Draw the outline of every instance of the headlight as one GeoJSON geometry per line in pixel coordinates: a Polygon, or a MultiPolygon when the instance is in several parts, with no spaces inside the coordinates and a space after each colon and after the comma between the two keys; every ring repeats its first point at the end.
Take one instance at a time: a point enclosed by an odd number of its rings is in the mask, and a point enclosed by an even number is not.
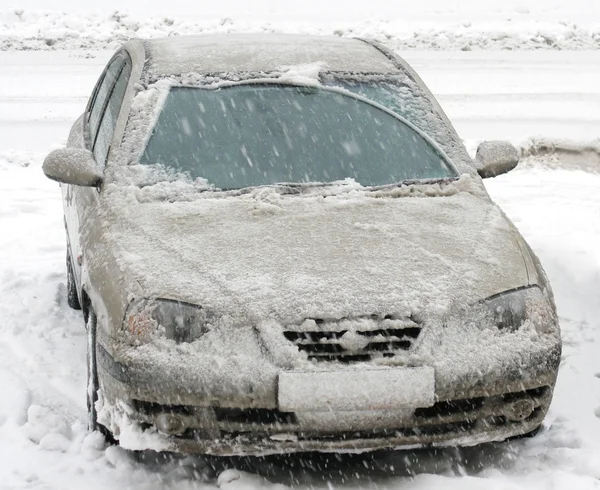
{"type": "Polygon", "coordinates": [[[500,329],[511,330],[517,330],[524,322],[526,318],[526,290],[519,290],[506,293],[502,293],[486,300],[485,304],[487,307],[489,316],[493,319],[495,326],[500,329]]]}
{"type": "Polygon", "coordinates": [[[538,332],[543,333],[552,330],[556,325],[557,320],[550,300],[539,287],[533,286],[499,294],[487,299],[481,303],[483,317],[481,322],[485,325],[492,326],[505,331],[517,331],[525,322],[530,321],[538,332]]]}
{"type": "Polygon", "coordinates": [[[208,331],[207,316],[205,310],[198,306],[178,301],[166,299],[143,299],[132,302],[129,306],[125,315],[124,324],[125,329],[135,343],[143,343],[157,337],[171,339],[177,342],[192,342],[208,331]]]}

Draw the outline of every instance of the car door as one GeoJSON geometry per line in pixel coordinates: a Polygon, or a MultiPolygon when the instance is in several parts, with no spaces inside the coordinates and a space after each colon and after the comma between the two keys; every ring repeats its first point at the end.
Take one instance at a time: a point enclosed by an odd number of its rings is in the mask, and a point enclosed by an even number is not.
{"type": "MultiPolygon", "coordinates": [[[[84,146],[93,153],[96,164],[104,170],[110,152],[110,148],[115,126],[120,110],[131,72],[131,61],[127,53],[123,51],[114,56],[107,66],[95,88],[83,118],[83,126],[84,146]]],[[[69,208],[65,214],[67,222],[67,230],[73,267],[77,282],[81,285],[82,278],[81,274],[85,253],[84,247],[80,240],[82,227],[87,225],[90,207],[97,207],[99,188],[69,186],[65,200],[65,207],[69,208]]]]}

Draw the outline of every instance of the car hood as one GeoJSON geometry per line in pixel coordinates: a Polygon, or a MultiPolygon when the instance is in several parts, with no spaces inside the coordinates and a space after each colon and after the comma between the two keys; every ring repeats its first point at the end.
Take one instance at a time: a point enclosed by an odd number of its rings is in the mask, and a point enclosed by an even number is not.
{"type": "Polygon", "coordinates": [[[246,323],[272,318],[287,322],[297,322],[307,318],[340,318],[373,314],[416,315],[442,315],[454,306],[470,304],[500,292],[528,285],[527,271],[514,227],[484,193],[457,192],[429,197],[396,197],[369,192],[353,191],[330,196],[318,195],[282,195],[270,189],[239,196],[218,197],[205,193],[185,203],[141,199],[141,189],[127,191],[109,192],[104,220],[103,252],[95,254],[96,267],[104,267],[111,280],[119,279],[124,294],[142,290],[145,296],[177,299],[202,306],[213,313],[246,323]]]}

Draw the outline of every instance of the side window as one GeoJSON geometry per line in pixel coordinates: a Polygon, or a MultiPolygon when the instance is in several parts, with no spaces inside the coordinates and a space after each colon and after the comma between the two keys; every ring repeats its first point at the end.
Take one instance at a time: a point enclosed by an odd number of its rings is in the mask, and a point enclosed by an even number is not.
{"type": "Polygon", "coordinates": [[[90,111],[87,122],[90,141],[91,146],[93,147],[106,103],[115,81],[123,66],[124,60],[122,56],[118,56],[113,60],[107,68],[93,95],[90,111]]]}
{"type": "Polygon", "coordinates": [[[105,109],[100,122],[93,146],[93,151],[96,162],[100,166],[104,166],[106,162],[116,123],[121,107],[123,99],[131,73],[131,65],[128,59],[122,65],[121,71],[117,76],[116,80],[109,94],[107,103],[105,105],[105,109]]]}

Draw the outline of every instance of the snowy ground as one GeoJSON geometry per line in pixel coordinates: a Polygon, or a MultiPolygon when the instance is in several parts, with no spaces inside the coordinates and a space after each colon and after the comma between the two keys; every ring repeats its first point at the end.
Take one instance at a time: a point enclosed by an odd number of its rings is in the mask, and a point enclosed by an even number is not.
{"type": "MultiPolygon", "coordinates": [[[[217,471],[204,471],[202,459],[191,458],[178,462],[151,459],[143,462],[115,447],[104,449],[97,434],[87,434],[85,427],[85,333],[80,315],[66,306],[62,211],[58,187],[43,177],[40,167],[44,153],[65,140],[70,124],[83,108],[86,97],[109,53],[57,52],[0,52],[0,386],[0,488],[228,488],[283,488],[275,485],[291,485],[302,488],[448,488],[453,489],[600,488],[600,173],[548,168],[541,159],[487,183],[491,195],[510,216],[542,260],[555,290],[564,338],[563,361],[554,400],[544,431],[536,439],[464,450],[418,451],[390,454],[371,461],[358,458],[294,458],[269,465],[265,462],[219,461],[217,471]]],[[[471,148],[481,139],[508,138],[518,142],[534,136],[565,137],[589,141],[600,137],[600,52],[466,53],[414,52],[404,53],[429,84],[471,148]]]]}

